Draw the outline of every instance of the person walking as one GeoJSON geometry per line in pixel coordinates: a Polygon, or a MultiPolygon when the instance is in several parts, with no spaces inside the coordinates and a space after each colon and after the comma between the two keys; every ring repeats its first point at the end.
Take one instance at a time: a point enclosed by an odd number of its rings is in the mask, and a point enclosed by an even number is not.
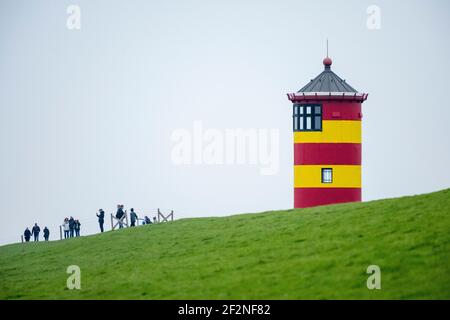
{"type": "Polygon", "coordinates": [[[66,218],[65,217],[63,225],[64,233],[64,239],[70,238],[69,237],[70,229],[69,220],[70,219],[66,218]]]}
{"type": "Polygon", "coordinates": [[[130,215],[131,227],[134,227],[137,221],[138,221],[138,217],[134,210],[134,208],[131,208],[130,211],[130,215]]]}
{"type": "Polygon", "coordinates": [[[69,224],[70,238],[73,238],[74,237],[75,221],[73,217],[71,216],[69,220],[69,224]]]}
{"type": "Polygon", "coordinates": [[[44,237],[45,241],[49,241],[49,237],[50,233],[49,229],[45,226],[45,228],[43,230],[44,237]]]}
{"type": "Polygon", "coordinates": [[[34,241],[37,242],[39,241],[39,238],[40,228],[36,222],[34,226],[32,229],[32,233],[34,237],[34,241]]]}
{"type": "Polygon", "coordinates": [[[81,224],[78,219],[76,220],[75,220],[74,224],[75,236],[78,237],[80,236],[80,228],[81,224]]]}
{"type": "Polygon", "coordinates": [[[24,232],[25,241],[28,242],[30,241],[31,236],[31,232],[28,227],[27,227],[25,231],[24,232]]]}
{"type": "Polygon", "coordinates": [[[105,215],[103,209],[99,209],[99,214],[96,214],[97,218],[98,216],[98,221],[100,229],[103,234],[104,231],[104,226],[103,228],[104,222],[104,217],[105,215]]]}

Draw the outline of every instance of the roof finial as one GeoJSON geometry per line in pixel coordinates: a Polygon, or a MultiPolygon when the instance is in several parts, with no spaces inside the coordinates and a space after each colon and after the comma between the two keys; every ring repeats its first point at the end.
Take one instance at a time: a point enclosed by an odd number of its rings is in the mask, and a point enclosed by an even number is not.
{"type": "Polygon", "coordinates": [[[331,58],[329,58],[328,52],[329,48],[328,43],[328,37],[326,40],[326,49],[327,53],[326,57],[323,61],[323,63],[325,67],[326,70],[329,70],[332,64],[332,62],[331,58]]]}

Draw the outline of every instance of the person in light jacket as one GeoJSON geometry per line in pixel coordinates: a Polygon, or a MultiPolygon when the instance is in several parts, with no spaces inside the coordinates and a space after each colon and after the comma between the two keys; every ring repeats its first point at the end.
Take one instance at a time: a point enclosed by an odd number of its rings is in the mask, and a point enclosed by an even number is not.
{"type": "Polygon", "coordinates": [[[70,219],[66,218],[65,217],[63,225],[64,233],[64,237],[65,239],[69,238],[70,228],[69,220],[70,219]]]}

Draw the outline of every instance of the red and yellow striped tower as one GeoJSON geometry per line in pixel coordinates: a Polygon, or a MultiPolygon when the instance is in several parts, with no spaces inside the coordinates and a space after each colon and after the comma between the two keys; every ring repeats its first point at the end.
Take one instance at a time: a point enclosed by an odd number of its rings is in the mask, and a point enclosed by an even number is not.
{"type": "Polygon", "coordinates": [[[338,203],[361,201],[361,123],[362,117],[361,106],[369,94],[359,93],[331,70],[332,60],[328,57],[323,60],[325,70],[309,83],[296,93],[288,94],[288,98],[293,104],[294,156],[294,208],[303,208],[338,203]]]}

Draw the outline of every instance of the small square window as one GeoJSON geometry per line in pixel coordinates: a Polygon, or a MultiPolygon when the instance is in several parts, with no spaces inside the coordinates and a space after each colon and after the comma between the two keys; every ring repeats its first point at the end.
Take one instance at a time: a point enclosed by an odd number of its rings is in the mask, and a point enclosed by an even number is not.
{"type": "Polygon", "coordinates": [[[332,172],[332,168],[322,168],[322,183],[326,183],[328,184],[333,182],[332,172]]]}

